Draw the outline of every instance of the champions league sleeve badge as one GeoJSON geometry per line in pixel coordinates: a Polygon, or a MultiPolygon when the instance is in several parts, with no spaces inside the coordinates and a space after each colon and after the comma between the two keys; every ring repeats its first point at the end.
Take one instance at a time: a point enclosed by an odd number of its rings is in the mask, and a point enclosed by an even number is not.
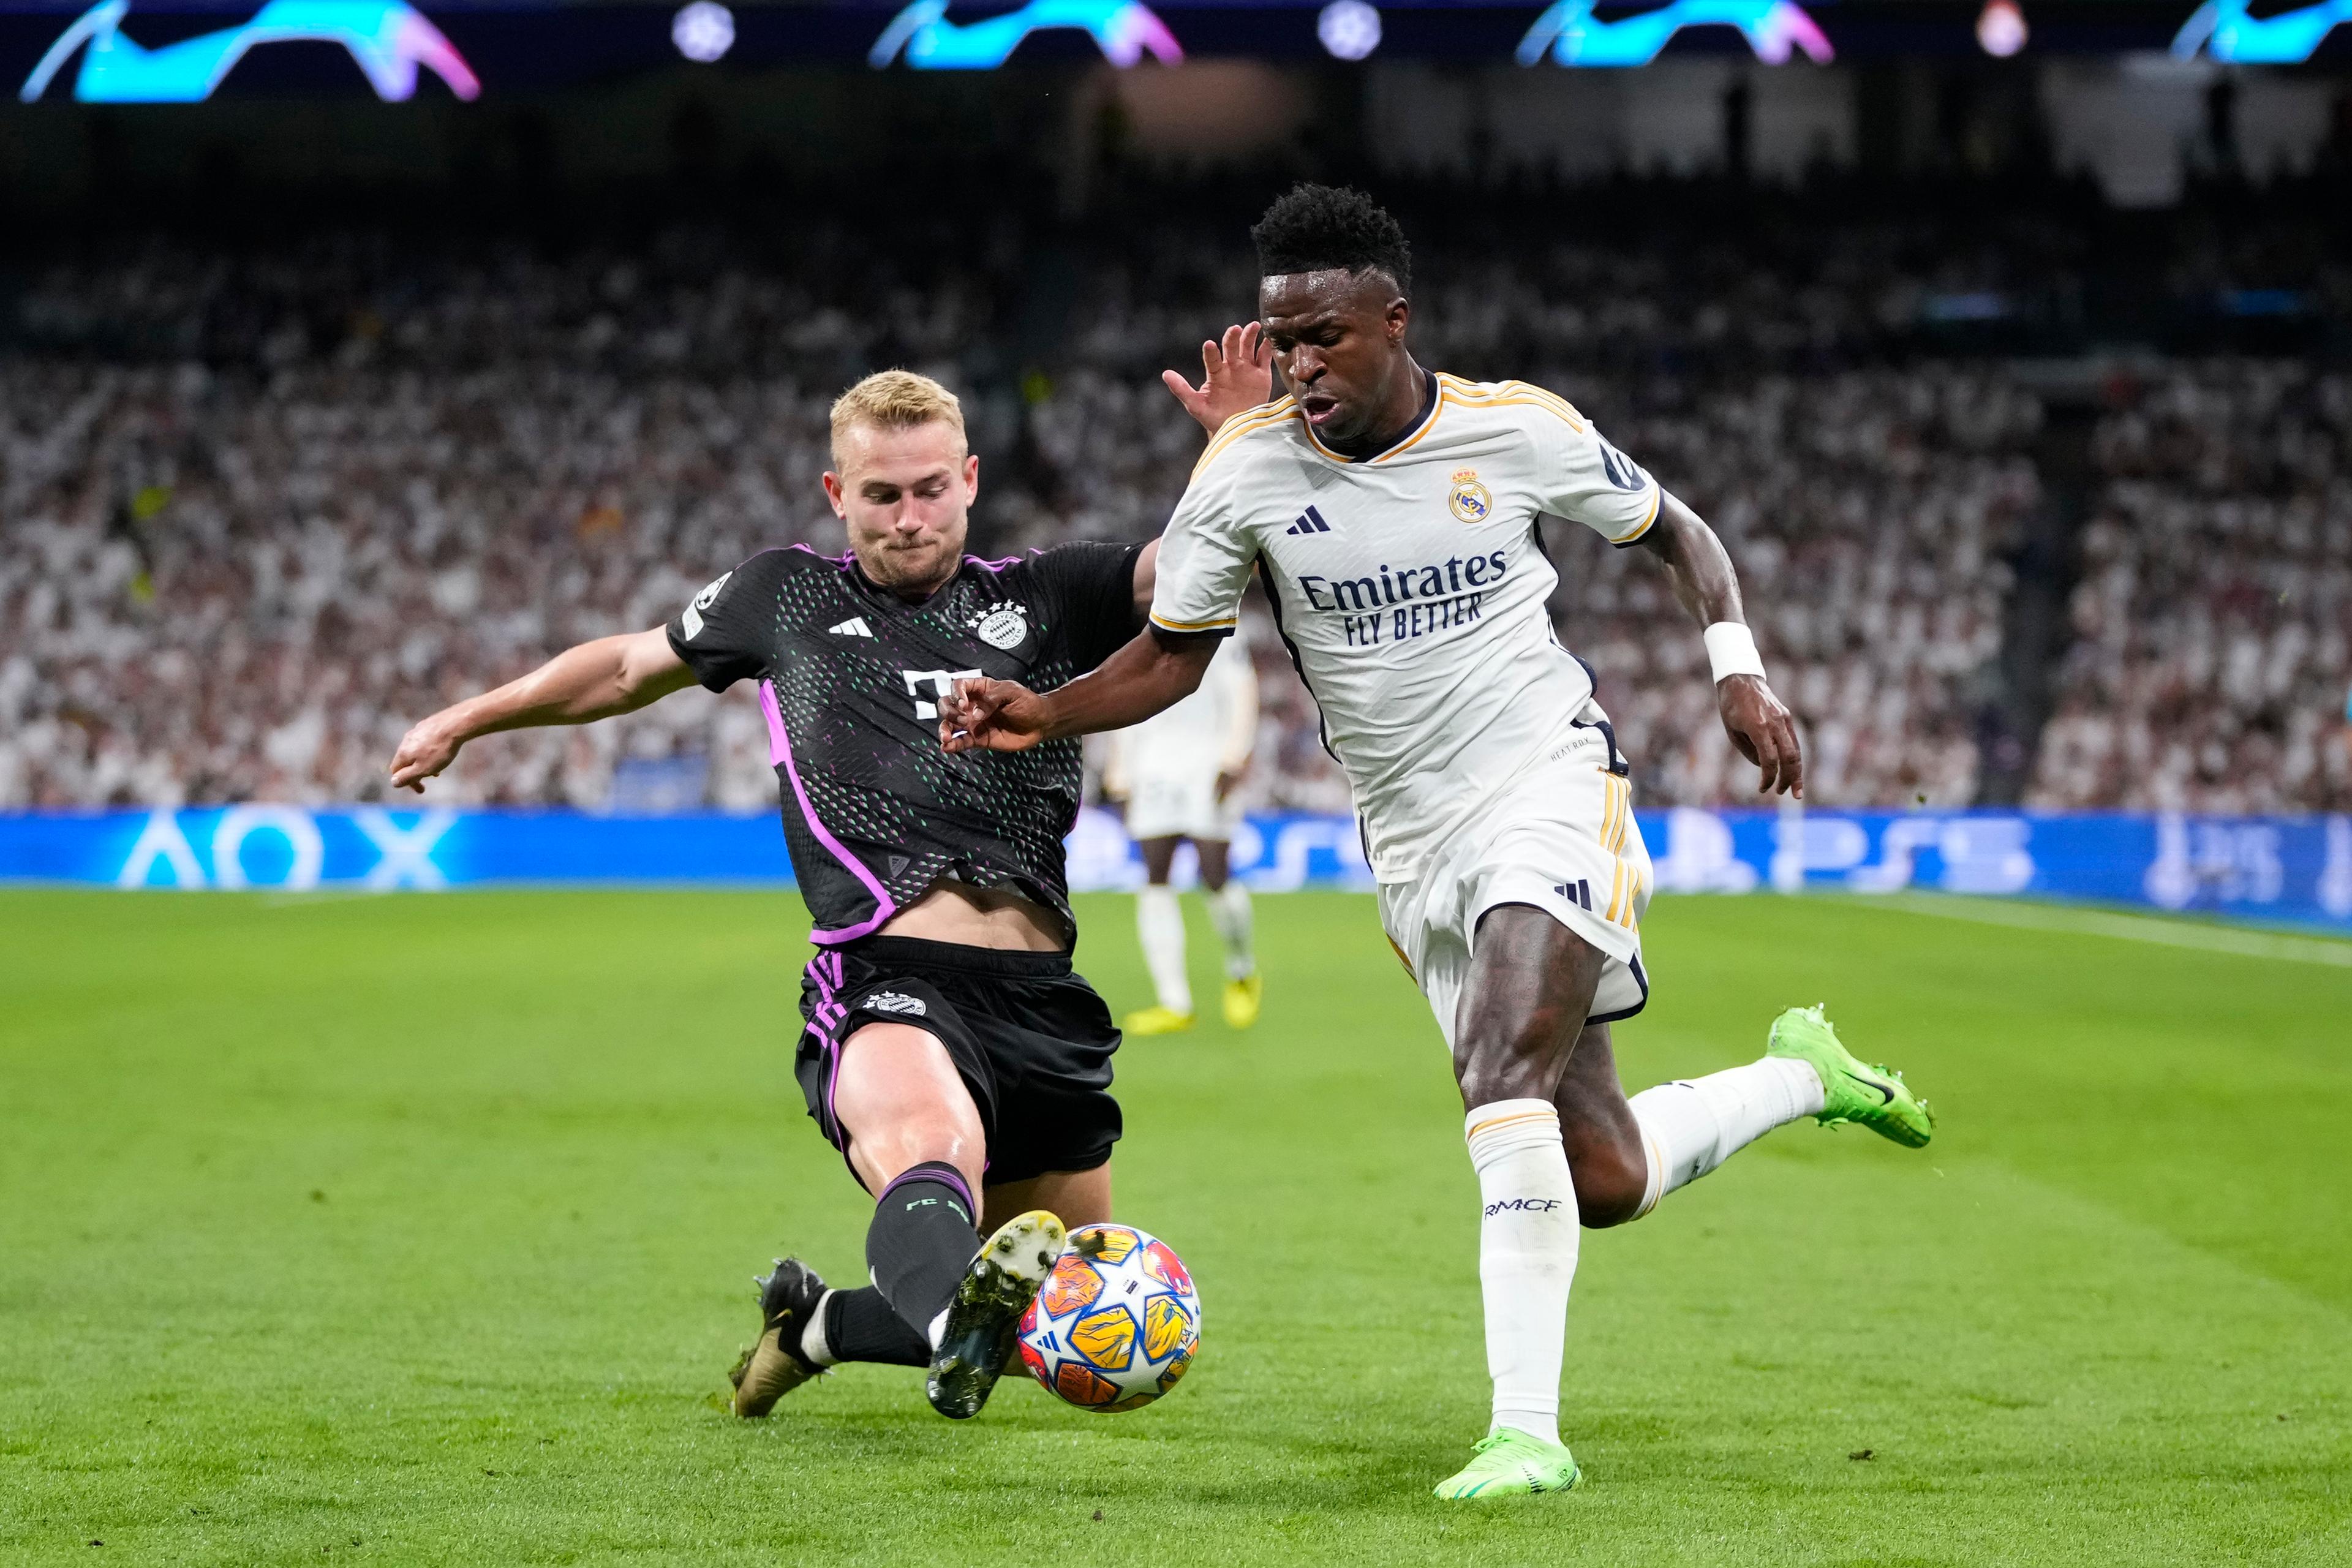
{"type": "Polygon", "coordinates": [[[733,574],[731,569],[709,584],[698,593],[680,616],[687,641],[698,638],[704,627],[703,611],[710,607],[733,574]]]}

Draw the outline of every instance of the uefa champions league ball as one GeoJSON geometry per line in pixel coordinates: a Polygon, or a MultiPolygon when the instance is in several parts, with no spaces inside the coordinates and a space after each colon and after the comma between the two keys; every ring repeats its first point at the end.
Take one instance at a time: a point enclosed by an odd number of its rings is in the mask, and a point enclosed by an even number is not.
{"type": "Polygon", "coordinates": [[[1067,1247],[1019,1324],[1019,1352],[1024,1363],[1034,1378],[1066,1402],[1089,1411],[1110,1413],[1137,1409],[1170,1391],[1187,1371],[1198,1347],[1202,1306],[1188,1269],[1165,1242],[1130,1226],[1108,1224],[1083,1226],[1070,1234],[1067,1247]]]}

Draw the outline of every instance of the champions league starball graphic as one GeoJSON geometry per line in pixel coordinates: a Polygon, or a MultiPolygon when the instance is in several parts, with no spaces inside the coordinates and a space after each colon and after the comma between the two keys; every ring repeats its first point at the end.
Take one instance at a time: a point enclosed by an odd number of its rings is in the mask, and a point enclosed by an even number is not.
{"type": "Polygon", "coordinates": [[[2177,59],[2192,59],[2202,51],[2214,60],[2244,64],[2297,64],[2309,60],[2332,29],[2352,20],[2352,0],[2331,0],[2255,16],[2247,0],[2208,0],[2195,10],[2173,40],[2170,51],[2177,59]]]}
{"type": "Polygon", "coordinates": [[[78,101],[96,103],[189,103],[205,100],[252,48],[282,42],[323,42],[343,46],[382,100],[404,102],[415,95],[419,65],[431,69],[461,100],[478,98],[481,86],[472,68],[440,30],[404,0],[271,0],[242,25],[148,48],[121,34],[131,0],[103,0],[74,20],[50,46],[19,89],[23,101],[37,100],[78,49],[82,61],[70,95],[78,101]]]}
{"type": "Polygon", "coordinates": [[[1160,18],[1138,0],[1035,0],[1013,11],[967,24],[947,21],[948,0],[915,0],[892,20],[869,51],[868,64],[883,69],[903,52],[906,64],[916,69],[993,69],[1001,67],[1033,32],[1053,29],[1083,30],[1091,36],[1108,61],[1122,69],[1138,64],[1147,52],[1164,65],[1178,65],[1185,58],[1181,45],[1160,18]]]}
{"type": "Polygon", "coordinates": [[[1531,67],[1549,56],[1561,66],[1635,67],[1651,64],[1680,30],[1697,26],[1727,26],[1740,31],[1757,58],[1774,66],[1787,62],[1796,49],[1816,63],[1829,63],[1835,52],[1813,18],[1791,0],[1679,0],[1653,10],[1606,22],[1595,17],[1593,0],[1560,0],[1539,16],[1517,47],[1518,63],[1531,67]]]}

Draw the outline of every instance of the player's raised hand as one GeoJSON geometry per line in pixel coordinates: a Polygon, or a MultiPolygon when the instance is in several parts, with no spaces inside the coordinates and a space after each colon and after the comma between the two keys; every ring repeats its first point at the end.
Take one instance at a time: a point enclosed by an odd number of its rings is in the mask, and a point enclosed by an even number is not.
{"type": "Polygon", "coordinates": [[[1760,677],[1738,673],[1717,682],[1719,710],[1727,734],[1744,757],[1760,767],[1759,795],[1791,794],[1802,798],[1802,760],[1792,716],[1760,677]]]}
{"type": "Polygon", "coordinates": [[[1014,752],[1030,748],[1045,738],[1044,699],[1019,683],[984,679],[961,679],[940,704],[940,737],[942,749],[951,753],[982,751],[1014,752]]]}
{"type": "Polygon", "coordinates": [[[391,784],[395,787],[424,793],[424,781],[443,772],[456,758],[463,743],[447,727],[438,722],[438,715],[415,724],[404,737],[390,765],[391,784]]]}
{"type": "Polygon", "coordinates": [[[1190,415],[1212,435],[1235,415],[1272,399],[1272,352],[1256,321],[1228,327],[1220,340],[1202,342],[1203,383],[1194,388],[1177,371],[1163,371],[1163,382],[1190,415]]]}

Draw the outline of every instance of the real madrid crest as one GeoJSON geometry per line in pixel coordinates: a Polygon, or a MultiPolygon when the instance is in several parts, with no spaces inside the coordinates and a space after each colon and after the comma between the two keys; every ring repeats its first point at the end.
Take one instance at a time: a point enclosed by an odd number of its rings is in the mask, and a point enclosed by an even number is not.
{"type": "Polygon", "coordinates": [[[1024,612],[1019,605],[1002,601],[983,611],[972,628],[980,639],[991,647],[1003,651],[1013,650],[1028,638],[1030,629],[1024,612]]]}
{"type": "Polygon", "coordinates": [[[1454,516],[1465,524],[1479,524],[1488,520],[1492,510],[1492,499],[1486,488],[1481,483],[1475,468],[1465,468],[1454,471],[1448,506],[1454,516]]]}

